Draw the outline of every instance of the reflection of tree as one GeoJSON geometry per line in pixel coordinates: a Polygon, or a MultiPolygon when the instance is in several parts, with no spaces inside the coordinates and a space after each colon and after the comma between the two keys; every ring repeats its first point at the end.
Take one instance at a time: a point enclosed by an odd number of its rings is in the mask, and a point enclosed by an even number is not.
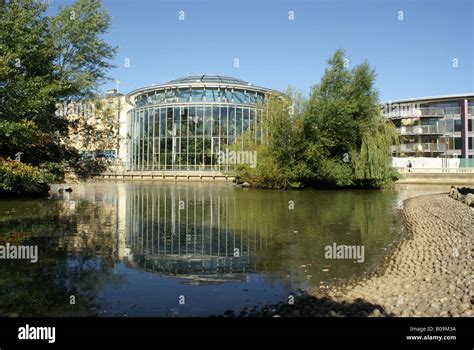
{"type": "MultiPolygon", "coordinates": [[[[334,278],[346,278],[364,271],[378,254],[383,253],[383,248],[395,239],[399,224],[393,211],[395,192],[342,191],[294,192],[271,192],[261,196],[252,195],[252,191],[239,191],[236,200],[236,210],[247,222],[251,222],[263,240],[268,242],[257,255],[257,268],[270,273],[270,278],[289,282],[298,281],[302,282],[307,280],[309,284],[316,284],[328,277],[334,278]],[[351,260],[327,261],[324,256],[324,246],[334,244],[363,245],[365,249],[365,264],[356,264],[351,260]],[[330,266],[330,274],[323,275],[322,270],[326,266],[330,266]],[[289,201],[294,201],[295,210],[288,209],[289,201]],[[286,233],[278,234],[282,227],[286,229],[286,233]],[[281,204],[270,204],[277,202],[281,204]]],[[[239,221],[238,217],[232,219],[239,221]]]]}
{"type": "Polygon", "coordinates": [[[87,202],[77,201],[74,210],[84,215],[71,215],[73,210],[64,207],[68,202],[45,201],[33,202],[29,203],[30,212],[25,212],[24,217],[0,220],[0,244],[31,245],[38,245],[38,263],[33,263],[23,260],[0,260],[0,310],[4,312],[38,316],[71,315],[87,315],[97,301],[97,293],[107,285],[120,285],[123,281],[121,276],[112,274],[115,259],[113,226],[109,225],[113,217],[107,205],[95,206],[87,202]],[[70,304],[70,295],[75,295],[75,305],[70,304]],[[45,216],[38,216],[39,212],[45,216]],[[85,230],[86,225],[90,230],[85,230]],[[33,214],[39,218],[33,218],[33,214]]]}
{"type": "MultiPolygon", "coordinates": [[[[165,186],[135,185],[126,186],[126,226],[124,232],[132,250],[133,268],[139,267],[162,273],[174,273],[188,278],[194,273],[196,265],[200,268],[196,276],[221,283],[234,281],[248,273],[261,272],[271,283],[282,284],[291,291],[306,281],[311,287],[331,278],[344,278],[361,273],[396,235],[398,223],[393,212],[395,193],[391,191],[297,191],[287,192],[234,189],[203,183],[197,184],[170,184],[165,186]],[[324,245],[336,244],[364,244],[366,263],[356,265],[351,261],[329,261],[324,258],[324,245]],[[233,259],[234,248],[239,248],[240,259],[233,259]],[[166,242],[162,234],[158,244],[158,232],[166,233],[166,242]],[[291,200],[294,204],[294,210],[289,209],[291,200]],[[183,209],[178,209],[182,200],[184,204],[183,209]],[[328,265],[329,272],[321,272],[328,265]]],[[[0,244],[39,244],[39,261],[36,265],[25,261],[0,261],[0,310],[28,315],[73,315],[86,314],[98,301],[98,294],[105,286],[119,284],[122,280],[112,273],[113,264],[119,257],[116,194],[88,188],[84,200],[68,201],[15,201],[15,213],[8,213],[0,218],[0,244]],[[69,305],[70,294],[76,295],[76,305],[69,305]]],[[[0,212],[5,213],[12,206],[6,201],[0,201],[0,212]]]]}
{"type": "Polygon", "coordinates": [[[160,246],[162,251],[165,243],[175,242],[173,254],[178,254],[178,246],[182,254],[188,254],[186,243],[187,234],[192,244],[196,232],[198,239],[198,252],[201,252],[201,237],[205,235],[203,254],[209,254],[210,246],[214,255],[225,256],[232,253],[235,247],[239,248],[241,254],[248,257],[252,271],[268,273],[268,278],[291,286],[306,281],[312,286],[327,278],[344,278],[363,272],[384,247],[393,240],[397,231],[397,221],[393,212],[394,191],[302,191],[284,192],[253,190],[222,191],[222,189],[210,187],[200,190],[192,186],[174,186],[165,188],[154,188],[144,187],[133,189],[129,192],[131,208],[130,213],[136,221],[132,246],[142,253],[145,246],[157,252],[158,242],[151,237],[166,234],[168,238],[166,242],[161,237],[160,246]],[[356,264],[351,260],[327,261],[324,256],[324,246],[334,244],[365,245],[365,264],[356,264]],[[179,210],[180,201],[186,202],[185,209],[179,210]],[[321,273],[326,266],[330,267],[329,273],[321,273]],[[295,209],[289,209],[290,200],[294,203],[295,209]],[[147,226],[153,216],[154,223],[147,226]],[[215,245],[220,241],[220,246],[215,245]]]}

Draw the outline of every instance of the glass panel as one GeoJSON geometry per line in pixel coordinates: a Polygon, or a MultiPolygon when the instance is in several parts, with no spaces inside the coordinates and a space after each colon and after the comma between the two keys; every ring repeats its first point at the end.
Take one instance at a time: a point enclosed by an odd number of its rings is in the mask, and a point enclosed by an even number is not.
{"type": "Polygon", "coordinates": [[[188,89],[180,89],[179,91],[178,89],[177,98],[178,102],[187,102],[189,101],[191,96],[190,95],[190,90],[188,89]]]}
{"type": "Polygon", "coordinates": [[[236,90],[233,94],[233,102],[238,103],[245,103],[245,96],[243,92],[243,91],[236,90]]]}
{"type": "Polygon", "coordinates": [[[247,130],[249,126],[249,109],[245,107],[243,109],[243,131],[247,130]]]}
{"type": "Polygon", "coordinates": [[[160,110],[161,109],[157,108],[154,111],[154,135],[155,137],[159,137],[160,135],[160,131],[159,127],[160,123],[159,124],[160,118],[160,110]]]}
{"type": "Polygon", "coordinates": [[[256,123],[255,114],[255,110],[252,108],[250,108],[249,113],[249,127],[251,130],[252,139],[255,139],[256,135],[256,131],[257,129],[255,123],[256,123]]]}
{"type": "Polygon", "coordinates": [[[171,103],[176,101],[174,101],[175,99],[175,93],[171,90],[167,90],[165,93],[165,102],[167,103],[171,103]]]}
{"type": "Polygon", "coordinates": [[[205,92],[205,101],[208,102],[215,102],[216,100],[217,91],[216,91],[213,89],[206,89],[205,92]]]}
{"type": "Polygon", "coordinates": [[[454,126],[455,131],[462,131],[462,123],[460,119],[456,119],[455,121],[454,119],[454,125],[455,127],[454,126]]]}
{"type": "Polygon", "coordinates": [[[165,137],[166,133],[166,109],[164,108],[160,108],[160,137],[165,137]]]}
{"type": "Polygon", "coordinates": [[[223,144],[227,144],[227,137],[228,123],[228,119],[227,106],[225,107],[220,107],[220,111],[221,115],[220,114],[221,122],[221,141],[223,144]]]}
{"type": "Polygon", "coordinates": [[[449,118],[450,119],[446,119],[446,132],[453,132],[454,130],[454,124],[453,119],[449,118]]]}
{"type": "Polygon", "coordinates": [[[229,106],[229,118],[228,125],[229,129],[228,136],[228,142],[230,145],[233,141],[235,137],[236,126],[235,123],[236,123],[235,106],[229,106]]]}
{"type": "Polygon", "coordinates": [[[192,92],[192,101],[197,102],[199,102],[203,101],[204,91],[203,89],[193,89],[192,92]]]}
{"type": "Polygon", "coordinates": [[[242,126],[243,122],[242,117],[242,109],[241,107],[237,107],[236,112],[236,136],[239,136],[242,132],[242,126]]]}
{"type": "Polygon", "coordinates": [[[225,93],[226,98],[226,102],[232,102],[232,91],[229,89],[227,89],[225,93]]]}
{"type": "Polygon", "coordinates": [[[219,107],[213,107],[212,110],[213,121],[212,134],[214,136],[219,136],[220,134],[220,118],[219,113],[220,111],[219,107]]]}
{"type": "Polygon", "coordinates": [[[180,131],[181,129],[180,134],[182,136],[187,136],[188,134],[188,108],[186,107],[180,107],[181,120],[180,131]]]}
{"type": "Polygon", "coordinates": [[[160,139],[160,146],[159,144],[160,152],[160,157],[159,155],[160,163],[160,168],[161,170],[165,170],[166,169],[165,164],[166,166],[166,140],[167,139],[164,138],[160,139]]]}
{"type": "Polygon", "coordinates": [[[457,137],[453,140],[455,140],[455,149],[458,150],[462,149],[462,142],[460,137],[457,137]]]}
{"type": "Polygon", "coordinates": [[[212,129],[213,125],[212,120],[212,108],[210,107],[206,107],[205,110],[205,135],[208,136],[212,134],[212,129]]]}
{"type": "Polygon", "coordinates": [[[195,107],[189,107],[188,114],[189,112],[189,118],[188,116],[189,122],[189,135],[191,136],[195,135],[196,131],[196,111],[195,107]]]}
{"type": "Polygon", "coordinates": [[[204,120],[203,118],[204,114],[204,107],[200,106],[198,107],[196,107],[196,127],[197,125],[196,131],[197,135],[198,135],[202,136],[204,129],[204,124],[203,126],[204,120]]]}
{"type": "Polygon", "coordinates": [[[166,154],[165,155],[165,159],[166,169],[172,169],[172,152],[173,144],[172,140],[173,128],[173,108],[167,108],[166,117],[166,134],[165,138],[166,142],[165,149],[166,154]]]}
{"type": "Polygon", "coordinates": [[[172,135],[175,136],[180,135],[180,124],[182,107],[175,107],[174,110],[174,116],[173,131],[172,135]]]}
{"type": "Polygon", "coordinates": [[[154,166],[153,170],[159,170],[160,168],[159,150],[160,143],[159,142],[159,138],[155,138],[154,147],[154,166]]]}
{"type": "Polygon", "coordinates": [[[256,104],[257,102],[257,98],[255,93],[253,92],[248,92],[249,102],[251,104],[256,104]]]}
{"type": "Polygon", "coordinates": [[[165,95],[164,97],[164,92],[160,92],[155,95],[155,103],[163,103],[164,101],[165,95]]]}
{"type": "Polygon", "coordinates": [[[223,102],[225,97],[225,91],[223,89],[219,89],[217,93],[218,95],[218,100],[219,102],[223,102]]]}

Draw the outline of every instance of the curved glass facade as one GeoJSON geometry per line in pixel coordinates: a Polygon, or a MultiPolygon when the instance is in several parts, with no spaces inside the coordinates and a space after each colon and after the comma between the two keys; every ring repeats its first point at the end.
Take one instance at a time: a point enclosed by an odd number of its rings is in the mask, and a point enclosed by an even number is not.
{"type": "Polygon", "coordinates": [[[228,148],[242,132],[252,127],[251,137],[258,141],[262,132],[259,121],[258,105],[264,101],[266,93],[270,93],[270,90],[254,87],[238,79],[215,76],[197,76],[176,80],[162,85],[141,90],[130,94],[129,98],[135,107],[128,112],[129,128],[130,132],[128,169],[132,171],[144,171],[167,170],[188,171],[199,170],[218,171],[227,170],[227,165],[218,164],[219,154],[228,148]]]}

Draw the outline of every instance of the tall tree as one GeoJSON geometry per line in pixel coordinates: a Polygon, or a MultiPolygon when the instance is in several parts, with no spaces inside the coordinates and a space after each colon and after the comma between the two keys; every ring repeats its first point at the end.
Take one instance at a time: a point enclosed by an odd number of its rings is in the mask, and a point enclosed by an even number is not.
{"type": "Polygon", "coordinates": [[[396,141],[396,134],[388,121],[382,116],[378,99],[378,93],[374,86],[376,74],[366,61],[349,70],[348,61],[343,50],[337,50],[328,61],[329,65],[320,83],[313,88],[304,118],[305,141],[307,145],[305,154],[306,160],[314,173],[316,182],[332,186],[379,186],[386,182],[390,182],[392,175],[390,168],[390,145],[396,141]]]}
{"type": "Polygon", "coordinates": [[[99,0],[77,0],[71,5],[60,9],[57,15],[50,17],[45,14],[47,6],[41,2],[32,0],[1,0],[0,8],[0,157],[13,158],[17,151],[23,152],[22,161],[35,165],[50,162],[65,164],[75,169],[84,169],[80,156],[81,150],[74,147],[68,142],[69,135],[77,126],[73,119],[58,115],[57,106],[70,101],[88,104],[99,87],[107,78],[107,71],[111,66],[109,60],[115,56],[117,50],[102,39],[110,24],[110,18],[99,0]]]}
{"type": "Polygon", "coordinates": [[[102,35],[106,33],[110,25],[110,16],[102,7],[101,1],[95,0],[76,0],[72,5],[62,8],[57,15],[52,18],[52,32],[56,53],[54,62],[57,74],[64,87],[63,96],[68,99],[89,97],[97,92],[97,87],[108,80],[106,73],[112,66],[109,62],[116,54],[117,48],[111,46],[103,40],[102,35]]]}
{"type": "MultiPolygon", "coordinates": [[[[235,168],[239,177],[257,187],[285,188],[290,187],[349,187],[353,186],[380,187],[391,182],[395,175],[390,166],[391,155],[390,148],[398,139],[393,126],[382,116],[374,83],[376,74],[366,61],[350,70],[343,50],[337,50],[328,61],[329,65],[319,84],[313,87],[308,101],[302,101],[301,95],[289,90],[288,95],[296,107],[297,113],[288,113],[288,103],[283,99],[270,97],[263,108],[264,112],[263,122],[265,132],[262,145],[255,146],[258,151],[258,163],[255,169],[245,166],[235,168]]],[[[237,147],[251,148],[241,138],[237,147]]]]}

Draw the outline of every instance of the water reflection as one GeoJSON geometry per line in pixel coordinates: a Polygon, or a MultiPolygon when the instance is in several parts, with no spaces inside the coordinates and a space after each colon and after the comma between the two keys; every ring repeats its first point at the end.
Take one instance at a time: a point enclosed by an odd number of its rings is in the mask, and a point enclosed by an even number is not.
{"type": "Polygon", "coordinates": [[[0,261],[0,311],[32,315],[74,315],[81,314],[155,316],[179,313],[194,316],[222,312],[227,309],[278,301],[297,289],[324,284],[331,280],[341,280],[362,274],[400,233],[400,222],[397,210],[400,193],[405,196],[408,191],[315,191],[287,192],[234,189],[230,184],[200,183],[166,183],[99,182],[74,186],[74,193],[55,194],[48,200],[0,200],[0,244],[38,244],[39,260],[37,264],[15,261],[0,261]],[[324,246],[335,244],[364,245],[366,259],[360,264],[350,260],[327,260],[324,255],[324,246]],[[187,297],[187,305],[177,305],[177,296],[184,293],[187,297]],[[70,305],[70,295],[75,295],[76,304],[70,305]]]}
{"type": "Polygon", "coordinates": [[[235,198],[224,197],[218,192],[211,191],[207,193],[200,191],[198,187],[186,187],[182,192],[173,187],[164,187],[157,190],[147,187],[135,187],[128,190],[127,207],[130,219],[127,229],[131,254],[127,257],[132,266],[194,280],[199,283],[233,281],[246,278],[244,274],[255,271],[255,262],[252,258],[262,246],[256,231],[243,233],[238,233],[236,227],[231,226],[229,220],[236,212],[235,198]]]}
{"type": "Polygon", "coordinates": [[[118,286],[124,283],[122,276],[113,274],[114,258],[115,254],[114,221],[110,215],[113,211],[106,206],[97,206],[87,201],[9,200],[0,202],[0,245],[37,245],[39,249],[39,261],[33,264],[26,261],[14,260],[0,260],[0,314],[32,316],[42,315],[63,316],[90,315],[97,307],[97,294],[107,285],[118,286]],[[77,210],[81,215],[70,215],[77,210]]]}

